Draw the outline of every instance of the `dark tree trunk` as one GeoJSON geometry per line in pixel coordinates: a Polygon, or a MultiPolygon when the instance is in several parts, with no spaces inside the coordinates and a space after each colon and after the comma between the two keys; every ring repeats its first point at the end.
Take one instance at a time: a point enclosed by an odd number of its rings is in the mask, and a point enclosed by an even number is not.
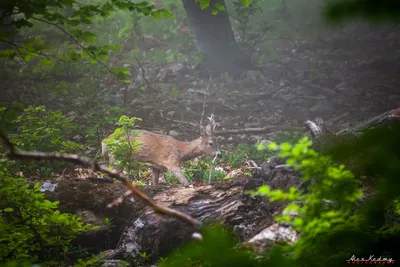
{"type": "Polygon", "coordinates": [[[204,57],[204,65],[208,73],[215,74],[226,72],[231,76],[237,76],[246,71],[246,58],[244,54],[240,49],[235,39],[228,15],[226,11],[220,12],[216,15],[213,15],[211,8],[215,6],[218,3],[225,6],[225,0],[211,0],[208,8],[201,11],[200,4],[195,2],[195,0],[182,0],[188,18],[189,24],[193,32],[198,50],[204,57]]]}

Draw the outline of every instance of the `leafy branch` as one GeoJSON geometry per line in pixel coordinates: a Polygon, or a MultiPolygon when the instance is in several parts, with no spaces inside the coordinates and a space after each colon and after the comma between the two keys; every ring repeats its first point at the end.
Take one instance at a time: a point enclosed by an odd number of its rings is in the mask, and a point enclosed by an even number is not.
{"type": "MultiPolygon", "coordinates": [[[[77,27],[83,24],[90,25],[94,16],[108,17],[111,13],[120,10],[126,10],[139,13],[146,16],[150,15],[156,18],[167,17],[174,17],[169,11],[164,9],[156,9],[155,6],[145,1],[139,3],[135,3],[125,0],[113,0],[97,5],[94,4],[82,5],[77,0],[29,0],[29,1],[6,3],[0,2],[0,43],[6,43],[12,46],[17,51],[7,50],[0,51],[0,57],[12,58],[16,56],[22,57],[27,60],[32,56],[46,56],[47,62],[51,62],[42,49],[30,49],[30,47],[21,47],[15,43],[11,38],[20,32],[22,28],[29,28],[33,27],[32,20],[44,23],[57,28],[77,45],[85,55],[80,55],[75,52],[69,56],[75,61],[87,56],[94,63],[98,63],[119,80],[126,82],[130,82],[125,78],[129,73],[129,69],[125,68],[111,68],[100,60],[103,56],[107,56],[110,50],[114,50],[113,45],[95,46],[86,46],[80,42],[80,37],[85,42],[93,42],[96,35],[89,31],[74,30],[75,34],[70,31],[66,30],[65,26],[77,27]],[[72,15],[66,15],[57,11],[64,9],[62,8],[67,8],[73,10],[72,15]],[[27,53],[26,55],[21,54],[17,48],[24,48],[27,53]],[[15,17],[16,13],[24,16],[15,17]]],[[[37,38],[36,41],[40,42],[37,38]]]]}
{"type": "Polygon", "coordinates": [[[100,61],[92,51],[90,51],[82,44],[72,35],[62,27],[59,25],[55,23],[38,18],[34,17],[31,18],[34,20],[39,21],[53,26],[57,28],[61,31],[77,44],[80,48],[88,54],[88,56],[104,67],[108,72],[117,78],[118,78],[118,75],[113,72],[107,65],[100,61]]]}

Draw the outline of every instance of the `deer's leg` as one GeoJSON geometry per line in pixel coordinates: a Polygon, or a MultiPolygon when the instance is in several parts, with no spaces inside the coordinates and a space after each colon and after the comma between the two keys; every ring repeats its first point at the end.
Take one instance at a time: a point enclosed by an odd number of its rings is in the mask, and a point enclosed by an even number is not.
{"type": "Polygon", "coordinates": [[[153,166],[151,168],[150,166],[152,173],[152,180],[153,186],[157,186],[159,181],[159,177],[161,170],[153,166]]]}
{"type": "Polygon", "coordinates": [[[189,186],[189,182],[188,181],[182,172],[180,168],[181,167],[171,167],[173,168],[168,168],[168,170],[176,176],[182,185],[183,184],[185,186],[189,186]]]}

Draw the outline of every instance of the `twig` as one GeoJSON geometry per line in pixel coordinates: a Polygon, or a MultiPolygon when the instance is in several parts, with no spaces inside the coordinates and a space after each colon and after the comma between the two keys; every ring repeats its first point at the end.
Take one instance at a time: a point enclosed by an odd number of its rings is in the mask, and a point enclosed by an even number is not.
{"type": "Polygon", "coordinates": [[[145,76],[145,70],[138,59],[137,58],[135,55],[135,59],[142,71],[142,76],[146,83],[149,88],[150,86],[150,85],[148,81],[145,76]]]}
{"type": "Polygon", "coordinates": [[[74,154],[51,153],[39,152],[26,152],[16,151],[15,147],[4,133],[0,132],[0,137],[3,141],[5,145],[9,148],[10,152],[5,155],[11,159],[34,160],[58,160],[70,162],[74,164],[80,164],[93,170],[94,172],[99,171],[108,175],[118,180],[135,196],[144,202],[148,206],[152,208],[155,212],[161,215],[166,215],[174,217],[188,224],[197,230],[201,227],[201,222],[190,216],[178,211],[165,207],[163,207],[157,204],[146,194],[139,189],[126,178],[115,171],[99,164],[98,162],[92,159],[74,154]]]}

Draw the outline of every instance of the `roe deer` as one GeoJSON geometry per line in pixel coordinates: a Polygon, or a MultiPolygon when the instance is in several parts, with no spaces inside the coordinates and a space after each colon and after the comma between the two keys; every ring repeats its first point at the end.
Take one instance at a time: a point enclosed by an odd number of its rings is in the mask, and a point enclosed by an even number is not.
{"type": "MultiPolygon", "coordinates": [[[[181,163],[202,155],[207,155],[211,157],[216,157],[221,154],[216,141],[213,135],[216,126],[213,113],[212,115],[211,113],[210,122],[205,129],[201,124],[200,126],[201,136],[193,141],[186,142],[180,141],[168,135],[163,135],[143,130],[132,130],[135,134],[129,137],[131,143],[139,139],[139,151],[132,151],[132,157],[139,161],[152,164],[151,168],[152,172],[152,181],[155,186],[158,184],[160,172],[163,170],[167,170],[174,174],[184,186],[188,186],[189,182],[181,171],[181,163]]],[[[102,153],[108,163],[116,161],[116,160],[109,156],[112,152],[108,149],[104,141],[111,137],[111,135],[102,141],[102,153]]]]}

